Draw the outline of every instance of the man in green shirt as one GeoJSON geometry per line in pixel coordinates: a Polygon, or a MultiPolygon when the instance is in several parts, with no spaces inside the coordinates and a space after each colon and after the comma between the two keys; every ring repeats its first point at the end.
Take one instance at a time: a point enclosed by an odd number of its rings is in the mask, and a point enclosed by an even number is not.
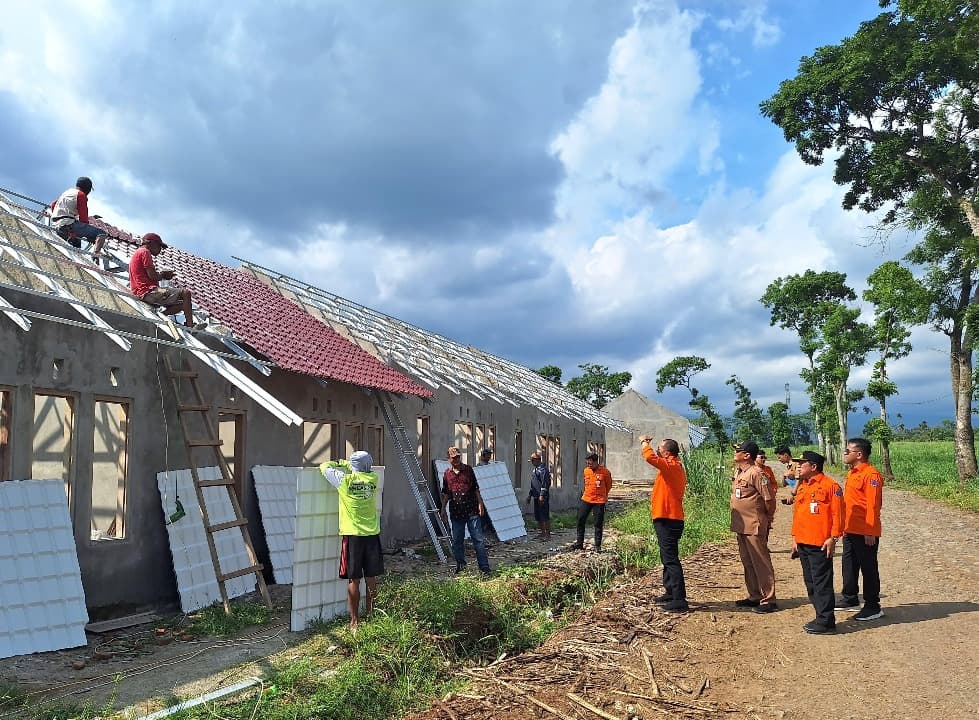
{"type": "Polygon", "coordinates": [[[339,531],[341,538],[339,577],[348,580],[348,607],[350,614],[350,629],[356,631],[359,621],[360,589],[360,578],[364,577],[366,588],[366,603],[365,614],[369,615],[372,611],[376,594],[376,577],[384,574],[383,559],[380,537],[380,520],[377,509],[378,475],[371,470],[373,460],[369,453],[360,450],[350,455],[350,460],[324,463],[319,467],[326,479],[339,491],[339,531]]]}

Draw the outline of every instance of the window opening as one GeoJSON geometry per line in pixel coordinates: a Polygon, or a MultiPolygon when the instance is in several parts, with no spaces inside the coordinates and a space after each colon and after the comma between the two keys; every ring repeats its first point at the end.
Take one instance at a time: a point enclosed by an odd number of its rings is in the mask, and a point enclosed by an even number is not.
{"type": "Polygon", "coordinates": [[[71,505],[71,476],[73,417],[73,399],[68,397],[48,394],[36,393],[34,397],[34,412],[31,475],[32,479],[61,479],[64,483],[67,496],[71,505]]]}
{"type": "Polygon", "coordinates": [[[303,425],[303,445],[302,466],[318,466],[324,462],[339,459],[339,442],[338,444],[339,429],[338,422],[325,422],[305,421],[303,425]]]}
{"type": "Polygon", "coordinates": [[[125,517],[128,463],[129,406],[125,402],[96,400],[94,408],[91,498],[91,540],[96,541],[125,538],[125,517]]]}
{"type": "Polygon", "coordinates": [[[245,416],[243,412],[225,410],[219,412],[219,437],[222,441],[221,450],[234,481],[234,489],[239,500],[243,500],[244,490],[244,430],[245,416]]]}

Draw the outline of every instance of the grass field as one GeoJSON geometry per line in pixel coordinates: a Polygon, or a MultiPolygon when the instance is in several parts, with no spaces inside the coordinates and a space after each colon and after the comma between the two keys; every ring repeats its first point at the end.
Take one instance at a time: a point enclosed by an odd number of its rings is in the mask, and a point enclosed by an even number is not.
{"type": "Polygon", "coordinates": [[[959,508],[979,512],[979,480],[974,479],[967,483],[964,490],[960,485],[957,475],[954,456],[954,449],[952,441],[932,441],[928,442],[899,442],[891,445],[891,462],[895,477],[894,486],[910,490],[925,497],[936,499],[959,508]]]}

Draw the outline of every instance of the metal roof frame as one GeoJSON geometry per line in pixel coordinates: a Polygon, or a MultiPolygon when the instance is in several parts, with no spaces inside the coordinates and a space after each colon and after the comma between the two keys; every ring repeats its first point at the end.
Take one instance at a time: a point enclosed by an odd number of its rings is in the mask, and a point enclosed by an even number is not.
{"type": "Polygon", "coordinates": [[[461,389],[478,398],[489,397],[500,403],[513,405],[530,404],[547,413],[572,420],[588,421],[609,429],[626,430],[622,424],[521,365],[428,331],[255,263],[236,257],[244,269],[310,311],[318,313],[326,322],[340,324],[359,340],[374,344],[385,362],[394,363],[432,387],[445,387],[458,395],[461,389]]]}

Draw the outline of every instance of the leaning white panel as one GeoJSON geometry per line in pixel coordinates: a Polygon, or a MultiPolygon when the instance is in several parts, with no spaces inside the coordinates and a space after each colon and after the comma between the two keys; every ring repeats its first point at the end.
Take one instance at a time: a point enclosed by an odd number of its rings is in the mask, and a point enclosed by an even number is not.
{"type": "Polygon", "coordinates": [[[88,616],[63,480],[0,481],[0,658],[81,646],[87,643],[84,629],[88,616]]]}
{"type": "MultiPolygon", "coordinates": [[[[157,478],[165,516],[168,520],[176,510],[176,499],[178,495],[186,514],[183,518],[166,525],[182,610],[189,613],[222,600],[209,550],[207,536],[191,473],[188,469],[158,473],[157,478]]],[[[214,540],[222,572],[230,572],[252,565],[240,529],[236,527],[215,533],[214,540]]],[[[234,520],[234,511],[225,486],[202,488],[212,526],[234,520]]],[[[250,574],[226,580],[225,588],[229,598],[238,597],[254,590],[254,575],[250,574]]],[[[215,466],[198,469],[198,475],[201,481],[222,479],[221,470],[215,466]]]]}
{"type": "Polygon", "coordinates": [[[298,478],[301,468],[295,467],[267,466],[254,466],[251,471],[258,499],[263,526],[275,580],[279,584],[293,584],[293,557],[295,545],[296,503],[298,478]]]}
{"type": "MultiPolygon", "coordinates": [[[[292,570],[295,546],[295,533],[297,510],[297,490],[300,474],[312,468],[272,466],[253,466],[252,472],[275,581],[279,584],[293,584],[292,570]]],[[[377,509],[381,513],[384,482],[384,466],[375,466],[371,468],[378,476],[377,509]]],[[[317,473],[324,484],[328,484],[316,468],[317,473]]]]}
{"type": "Polygon", "coordinates": [[[293,583],[291,629],[295,633],[305,630],[310,622],[318,620],[328,621],[346,611],[346,580],[337,578],[340,552],[339,521],[339,497],[335,489],[327,483],[317,468],[304,468],[299,472],[296,501],[295,544],[293,568],[293,583]]]}
{"type": "MultiPolygon", "coordinates": [[[[526,530],[522,512],[518,503],[506,465],[502,462],[492,462],[487,465],[473,466],[479,487],[485,510],[493,524],[494,531],[500,541],[526,536],[526,530]]],[[[446,460],[437,460],[436,465],[440,480],[451,465],[446,460]]]]}

